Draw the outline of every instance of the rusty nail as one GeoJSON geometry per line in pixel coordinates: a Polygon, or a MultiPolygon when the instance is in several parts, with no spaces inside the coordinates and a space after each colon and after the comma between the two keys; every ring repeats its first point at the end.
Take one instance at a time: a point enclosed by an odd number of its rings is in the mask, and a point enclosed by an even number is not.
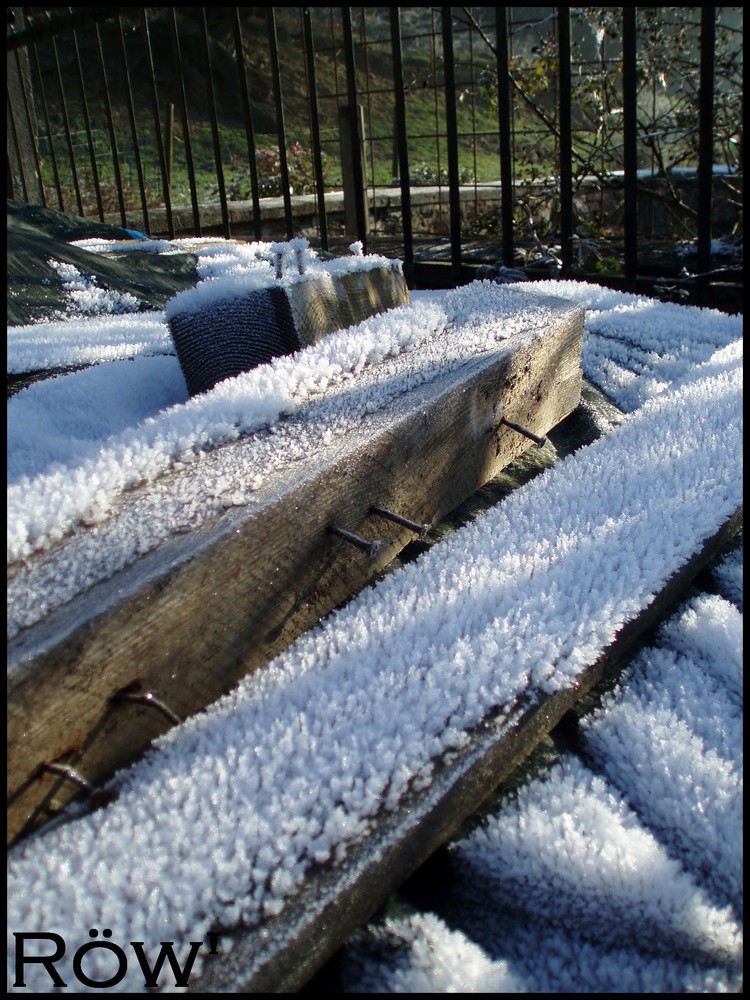
{"type": "Polygon", "coordinates": [[[365,551],[370,559],[373,559],[381,548],[382,542],[378,541],[374,541],[370,542],[350,532],[333,525],[328,528],[329,532],[365,551]]]}
{"type": "Polygon", "coordinates": [[[535,442],[538,447],[544,447],[547,442],[547,436],[538,436],[538,435],[516,423],[514,423],[502,417],[500,423],[505,425],[535,442]]]}
{"type": "Polygon", "coordinates": [[[182,721],[166,704],[159,699],[151,692],[138,693],[130,692],[119,692],[112,696],[112,701],[124,703],[133,703],[142,705],[156,709],[172,723],[176,725],[182,721]]]}
{"type": "Polygon", "coordinates": [[[92,792],[92,787],[90,783],[73,768],[67,765],[56,762],[44,762],[40,765],[41,769],[55,774],[75,785],[80,789],[90,795],[92,792]]]}
{"type": "Polygon", "coordinates": [[[430,529],[431,525],[427,523],[420,524],[384,508],[373,505],[370,508],[370,512],[416,532],[420,538],[424,537],[430,529]]]}

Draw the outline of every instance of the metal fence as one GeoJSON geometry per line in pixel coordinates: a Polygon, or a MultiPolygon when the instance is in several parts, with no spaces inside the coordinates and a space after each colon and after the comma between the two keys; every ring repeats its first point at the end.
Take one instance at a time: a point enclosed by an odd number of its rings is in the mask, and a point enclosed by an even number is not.
{"type": "Polygon", "coordinates": [[[642,240],[661,236],[697,240],[698,269],[709,270],[712,239],[738,226],[742,176],[742,8],[356,7],[8,8],[8,197],[164,236],[212,234],[260,238],[305,235],[324,250],[342,240],[359,239],[365,247],[387,237],[409,271],[421,246],[442,244],[457,278],[468,247],[481,243],[496,247],[498,258],[511,266],[522,244],[556,250],[564,273],[572,273],[584,249],[606,235],[622,241],[625,283],[634,286],[642,240]]]}

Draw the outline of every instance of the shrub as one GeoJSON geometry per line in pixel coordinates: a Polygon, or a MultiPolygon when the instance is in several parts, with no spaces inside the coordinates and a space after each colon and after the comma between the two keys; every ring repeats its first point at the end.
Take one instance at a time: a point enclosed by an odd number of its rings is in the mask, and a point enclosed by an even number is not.
{"type": "MultiPolygon", "coordinates": [[[[298,141],[291,144],[287,153],[287,164],[290,194],[305,194],[314,193],[316,186],[313,153],[298,141]]],[[[278,148],[265,148],[255,152],[256,170],[260,197],[271,197],[283,195],[281,171],[281,161],[278,148]]],[[[247,170],[230,176],[226,180],[227,197],[232,200],[250,200],[252,196],[251,172],[247,170]]],[[[326,158],[325,154],[321,153],[324,169],[326,158]]],[[[213,195],[218,197],[218,190],[214,189],[213,195]]]]}

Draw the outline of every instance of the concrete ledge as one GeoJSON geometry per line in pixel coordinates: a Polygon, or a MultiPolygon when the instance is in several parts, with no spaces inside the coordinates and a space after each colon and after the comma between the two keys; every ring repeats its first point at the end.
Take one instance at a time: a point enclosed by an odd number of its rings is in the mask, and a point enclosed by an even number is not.
{"type": "MultiPolygon", "coordinates": [[[[697,211],[697,176],[687,170],[667,178],[639,176],[639,227],[643,233],[658,232],[660,236],[682,238],[685,234],[674,218],[677,208],[670,190],[677,187],[686,205],[697,211]]],[[[624,177],[615,173],[604,186],[597,178],[585,179],[577,191],[574,202],[577,211],[585,218],[597,218],[602,225],[621,226],[624,177]]],[[[410,188],[411,209],[426,232],[433,232],[436,225],[448,231],[449,187],[444,184],[439,186],[415,186],[410,188]]],[[[530,201],[535,207],[537,224],[548,220],[555,205],[559,185],[553,177],[538,181],[516,183],[513,197],[530,201]]],[[[463,212],[476,217],[500,209],[501,189],[498,181],[459,187],[459,198],[463,212]]],[[[714,210],[717,226],[731,229],[739,219],[739,209],[727,199],[725,192],[728,180],[739,192],[743,190],[743,176],[718,174],[714,175],[714,210]]],[[[260,199],[261,239],[286,237],[285,200],[280,196],[260,199]]],[[[314,235],[319,229],[317,196],[292,194],[291,205],[296,235],[314,235]]],[[[227,206],[231,236],[254,239],[255,222],[252,203],[248,201],[230,201],[227,206]]],[[[375,215],[401,214],[401,186],[368,189],[369,209],[375,215]]],[[[222,208],[218,202],[199,206],[201,228],[204,234],[223,235],[222,208]]],[[[325,205],[329,226],[344,233],[344,191],[326,192],[325,205]]],[[[171,212],[176,237],[195,235],[196,228],[191,207],[175,207],[171,212]]],[[[165,208],[149,209],[149,235],[164,237],[168,232],[165,208]]],[[[133,210],[127,214],[127,227],[146,231],[141,210],[133,210]]],[[[104,220],[114,225],[122,225],[119,214],[113,213],[104,220]]]]}

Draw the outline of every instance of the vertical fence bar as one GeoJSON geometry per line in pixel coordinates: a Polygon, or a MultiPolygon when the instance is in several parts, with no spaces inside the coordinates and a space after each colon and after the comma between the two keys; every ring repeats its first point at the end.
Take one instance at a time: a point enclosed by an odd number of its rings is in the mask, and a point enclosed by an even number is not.
{"type": "MultiPolygon", "coordinates": [[[[116,131],[106,71],[106,64],[99,24],[95,23],[94,28],[99,74],[102,86],[103,103],[109,134],[115,186],[122,227],[126,227],[127,222],[123,181],[121,172],[119,151],[116,131]]],[[[127,64],[125,70],[127,79],[127,64]]]]}
{"type": "MultiPolygon", "coordinates": [[[[14,200],[13,173],[10,154],[7,154],[6,160],[7,164],[7,170],[6,193],[8,200],[14,200]]],[[[8,104],[9,121],[11,119],[11,124],[17,157],[20,163],[20,148],[17,135],[15,131],[15,125],[12,121],[12,112],[8,104]]],[[[26,191],[22,167],[19,173],[22,186],[23,198],[25,204],[29,202],[26,191]]]]}
{"type": "Polygon", "coordinates": [[[303,24],[305,59],[307,68],[308,95],[314,168],[316,183],[316,194],[321,242],[322,249],[326,252],[329,248],[327,228],[327,219],[321,145],[316,73],[315,68],[315,50],[310,8],[306,6],[303,10],[303,24]]]}
{"type": "Polygon", "coordinates": [[[501,197],[501,212],[503,261],[506,266],[512,266],[514,254],[513,221],[514,187],[513,182],[511,142],[511,100],[509,72],[508,19],[508,7],[496,7],[496,54],[498,109],[501,197]]]}
{"type": "Polygon", "coordinates": [[[259,190],[256,161],[256,151],[253,121],[245,62],[244,47],[240,14],[240,8],[235,7],[233,25],[235,44],[235,49],[239,75],[240,91],[248,154],[249,171],[251,184],[251,199],[253,207],[253,221],[255,238],[260,241],[262,233],[262,226],[260,214],[259,190]]]}
{"type": "MultiPolygon", "coordinates": [[[[15,155],[24,203],[30,203],[24,167],[24,158],[21,143],[15,121],[15,117],[10,93],[7,93],[7,118],[15,150],[15,155]]],[[[14,198],[13,177],[14,172],[10,152],[7,156],[7,197],[12,200],[14,198]]],[[[20,73],[20,65],[17,50],[15,52],[18,71],[19,88],[23,90],[23,83],[20,73]]]]}
{"type": "MultiPolygon", "coordinates": [[[[13,104],[18,98],[18,92],[24,92],[24,83],[21,71],[21,64],[17,44],[14,48],[14,54],[16,62],[16,80],[12,81],[12,72],[7,65],[7,90],[6,95],[7,121],[13,145],[13,152],[18,171],[17,177],[20,180],[24,203],[29,203],[25,176],[24,159],[20,137],[16,127],[13,104]]],[[[6,153],[7,170],[6,179],[7,199],[14,200],[14,185],[13,181],[14,169],[11,150],[9,148],[6,153]]],[[[16,20],[16,14],[12,8],[7,8],[7,23],[9,32],[16,20]]],[[[12,32],[8,38],[13,37],[12,32]]],[[[9,54],[5,58],[9,60],[9,54]]]]}
{"type": "Polygon", "coordinates": [[[348,106],[352,172],[354,180],[354,201],[357,237],[366,251],[367,244],[367,219],[368,211],[365,191],[360,192],[360,180],[363,176],[363,166],[361,142],[361,132],[356,80],[356,69],[353,33],[351,19],[351,7],[341,7],[347,82],[348,106]]]}
{"type": "Polygon", "coordinates": [[[141,8],[141,22],[144,34],[144,45],[147,64],[147,73],[151,99],[153,120],[159,167],[161,175],[168,234],[171,239],[175,234],[172,214],[171,199],[167,177],[165,152],[164,147],[153,59],[146,8],[141,8]]]}
{"type": "Polygon", "coordinates": [[[476,132],[477,128],[476,107],[476,96],[474,92],[475,79],[474,40],[473,32],[470,27],[466,34],[468,45],[469,78],[471,82],[469,104],[471,111],[471,146],[473,195],[473,221],[477,223],[480,213],[477,180],[478,176],[477,161],[477,151],[476,132]]]}
{"type": "Polygon", "coordinates": [[[430,68],[435,80],[435,85],[431,87],[432,93],[432,102],[434,114],[436,149],[436,168],[434,172],[437,179],[438,191],[438,215],[439,225],[443,225],[442,164],[442,152],[440,146],[439,128],[440,114],[440,105],[439,87],[437,83],[437,76],[438,56],[436,40],[438,36],[437,19],[440,8],[429,7],[431,29],[429,33],[430,49],[430,68]]]}
{"type": "Polygon", "coordinates": [[[623,7],[623,20],[622,56],[623,64],[623,121],[624,165],[624,270],[626,290],[635,291],[636,287],[638,256],[637,172],[638,166],[637,135],[637,92],[636,7],[623,7]]]}
{"type": "Polygon", "coordinates": [[[449,190],[451,266],[454,281],[458,284],[460,280],[462,243],[461,238],[461,213],[459,183],[458,138],[456,100],[455,71],[453,41],[452,7],[441,7],[446,117],[447,151],[449,190]]]}
{"type": "Polygon", "coordinates": [[[559,84],[560,88],[559,105],[560,127],[560,195],[561,213],[560,217],[562,274],[569,273],[573,262],[573,201],[572,178],[572,82],[571,69],[570,8],[557,8],[558,27],[559,84]]]}
{"type": "MultiPolygon", "coordinates": [[[[17,160],[24,201],[30,202],[32,182],[36,190],[36,196],[42,206],[47,207],[37,141],[36,116],[32,109],[30,66],[27,51],[22,56],[19,52],[19,44],[14,44],[13,49],[14,69],[9,72],[9,86],[7,98],[8,116],[17,150],[17,160]],[[17,113],[23,117],[23,124],[15,122],[17,113]],[[25,141],[18,127],[23,128],[26,136],[25,141]]],[[[9,161],[8,183],[11,183],[11,166],[9,161]]]]}
{"type": "Polygon", "coordinates": [[[414,267],[414,257],[408,149],[405,107],[405,91],[403,67],[402,44],[399,9],[397,6],[390,6],[391,46],[392,50],[395,104],[395,123],[398,157],[398,166],[401,194],[402,229],[404,245],[404,271],[407,281],[412,276],[414,267]]]}
{"type": "Polygon", "coordinates": [[[173,56],[179,81],[178,94],[179,107],[183,133],[183,143],[185,154],[193,220],[193,231],[196,236],[202,236],[197,189],[197,184],[194,166],[187,103],[187,96],[185,86],[185,76],[180,43],[176,7],[170,7],[171,15],[170,21],[173,56]]]}
{"type": "Polygon", "coordinates": [[[212,72],[212,65],[210,53],[206,8],[201,7],[201,36],[206,72],[206,82],[209,113],[212,135],[217,182],[221,209],[223,236],[228,239],[230,235],[230,225],[225,181],[223,168],[219,129],[212,72]]]}
{"type": "Polygon", "coordinates": [[[290,190],[290,182],[288,168],[282,92],[281,85],[277,34],[274,7],[267,8],[269,42],[271,58],[272,75],[279,153],[280,172],[287,238],[291,239],[294,234],[294,229],[290,190]]]}
{"type": "MultiPolygon", "coordinates": [[[[21,151],[21,146],[16,126],[11,102],[7,100],[7,108],[8,122],[15,151],[15,155],[18,166],[18,174],[21,184],[21,189],[24,202],[28,204],[29,200],[28,191],[26,183],[21,151]]],[[[10,153],[7,156],[7,198],[14,201],[13,172],[10,153]]]]}
{"type": "MultiPolygon", "coordinates": [[[[78,214],[83,216],[83,206],[76,165],[75,156],[65,96],[65,89],[62,78],[55,34],[53,27],[50,33],[50,42],[60,100],[61,115],[64,134],[68,152],[72,182],[75,195],[78,214]]],[[[51,27],[51,16],[49,12],[45,13],[51,27]]]]}
{"type": "Polygon", "coordinates": [[[26,27],[29,32],[30,42],[29,47],[33,57],[34,67],[39,85],[39,95],[41,100],[42,114],[49,150],[55,188],[58,200],[59,211],[65,211],[65,207],[58,164],[52,136],[47,98],[41,66],[32,24],[28,17],[26,17],[26,27]]]}
{"type": "Polygon", "coordinates": [[[364,136],[365,132],[364,107],[358,104],[353,114],[349,103],[338,106],[339,141],[344,201],[345,231],[350,236],[364,237],[363,246],[370,231],[367,198],[367,181],[365,171],[365,163],[364,136]],[[359,155],[352,155],[355,142],[359,155]]]}
{"type": "MultiPolygon", "coordinates": [[[[358,88],[358,92],[362,95],[363,102],[358,120],[361,124],[361,145],[364,165],[363,178],[363,188],[368,192],[368,173],[367,167],[369,163],[369,175],[374,189],[376,170],[374,155],[374,144],[370,138],[369,147],[365,140],[365,136],[372,135],[372,107],[371,78],[369,56],[369,43],[367,31],[367,8],[363,7],[358,10],[361,16],[361,26],[359,35],[363,74],[364,88],[358,88]]],[[[372,211],[372,219],[375,232],[377,232],[378,212],[377,200],[373,196],[372,211]]],[[[367,227],[369,232],[369,194],[365,195],[368,207],[367,218],[367,227]]]]}
{"type": "Polygon", "coordinates": [[[701,7],[699,110],[698,208],[697,232],[697,266],[699,274],[709,272],[711,265],[711,225],[714,139],[713,124],[716,18],[716,7],[701,7]]]}
{"type": "MultiPolygon", "coordinates": [[[[121,18],[118,13],[117,22],[126,99],[133,146],[133,154],[136,166],[143,219],[143,226],[146,233],[150,233],[150,225],[145,175],[142,162],[130,75],[124,31],[121,18]]],[[[116,137],[110,112],[108,116],[113,146],[113,157],[118,173],[118,190],[122,193],[122,182],[119,176],[119,159],[117,151],[116,137]]],[[[99,40],[99,49],[100,67],[106,96],[107,89],[105,65],[101,42],[99,40]]],[[[125,210],[121,198],[121,210],[123,217],[123,225],[125,225],[125,210]]]]}
{"type": "Polygon", "coordinates": [[[104,213],[100,181],[96,159],[96,153],[94,144],[82,67],[77,32],[73,26],[72,32],[75,66],[81,101],[81,105],[88,148],[99,219],[104,222],[104,213]]]}
{"type": "Polygon", "coordinates": [[[168,189],[172,192],[173,180],[173,163],[174,141],[174,103],[170,101],[167,105],[165,111],[166,122],[165,135],[165,152],[167,179],[168,189]]]}

